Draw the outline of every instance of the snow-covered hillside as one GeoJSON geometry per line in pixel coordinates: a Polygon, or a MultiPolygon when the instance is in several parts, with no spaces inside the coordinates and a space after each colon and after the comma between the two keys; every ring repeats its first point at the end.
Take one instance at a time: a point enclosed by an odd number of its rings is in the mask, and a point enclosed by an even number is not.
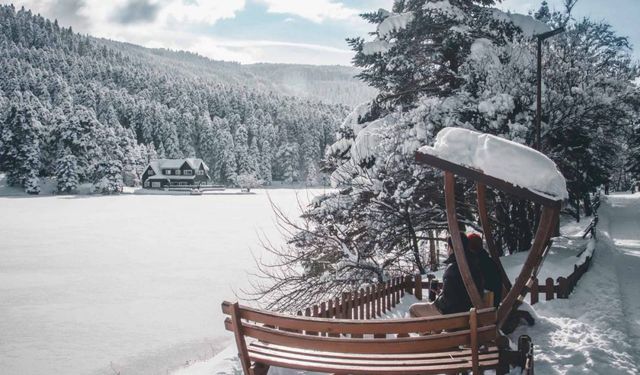
{"type": "MultiPolygon", "coordinates": [[[[235,298],[234,292],[247,285],[248,274],[254,267],[252,252],[260,255],[259,236],[264,235],[277,244],[282,240],[276,228],[266,191],[258,190],[255,195],[167,196],[126,195],[103,197],[64,196],[32,198],[24,197],[3,197],[0,202],[0,374],[38,375],[43,374],[159,374],[192,360],[205,359],[227,344],[229,336],[223,331],[220,301],[235,298]]],[[[267,193],[286,212],[293,215],[299,213],[297,197],[303,202],[322,191],[314,190],[272,189],[267,193]]]]}

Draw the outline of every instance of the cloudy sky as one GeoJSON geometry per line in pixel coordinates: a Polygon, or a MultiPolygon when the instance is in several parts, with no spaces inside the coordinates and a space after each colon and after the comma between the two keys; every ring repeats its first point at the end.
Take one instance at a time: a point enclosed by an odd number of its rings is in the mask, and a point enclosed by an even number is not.
{"type": "MultiPolygon", "coordinates": [[[[95,36],[133,43],[149,47],[160,47],[193,51],[214,59],[238,61],[244,63],[264,62],[349,65],[352,55],[343,39],[353,36],[365,36],[374,28],[357,17],[360,12],[382,8],[389,9],[394,0],[108,0],[0,0],[0,3],[13,3],[17,6],[24,6],[47,17],[58,19],[61,25],[72,27],[77,31],[95,36]]],[[[609,21],[621,34],[629,36],[633,44],[640,48],[640,28],[635,27],[640,11],[640,0],[580,0],[575,9],[576,16],[588,16],[609,21]]],[[[504,0],[499,7],[522,13],[537,7],[539,0],[504,0]]],[[[558,6],[563,0],[549,0],[551,6],[558,6]]],[[[637,50],[635,56],[640,57],[637,50]]]]}

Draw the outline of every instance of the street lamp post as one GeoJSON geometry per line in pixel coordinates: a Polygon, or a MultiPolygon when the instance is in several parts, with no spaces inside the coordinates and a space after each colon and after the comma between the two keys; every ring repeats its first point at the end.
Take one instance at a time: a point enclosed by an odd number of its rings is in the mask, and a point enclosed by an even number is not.
{"type": "MultiPolygon", "coordinates": [[[[537,87],[536,110],[535,148],[539,151],[542,151],[541,136],[541,125],[542,103],[542,42],[547,39],[565,31],[564,26],[550,31],[536,35],[537,39],[537,87]]],[[[560,233],[559,228],[560,226],[559,213],[556,219],[556,224],[553,235],[557,237],[560,233]]],[[[536,207],[536,216],[539,216],[539,207],[536,207]]]]}
{"type": "Polygon", "coordinates": [[[537,38],[537,85],[536,122],[535,145],[535,149],[541,151],[541,123],[542,101],[542,42],[549,38],[565,31],[565,27],[560,27],[560,28],[547,32],[535,35],[537,38]]]}

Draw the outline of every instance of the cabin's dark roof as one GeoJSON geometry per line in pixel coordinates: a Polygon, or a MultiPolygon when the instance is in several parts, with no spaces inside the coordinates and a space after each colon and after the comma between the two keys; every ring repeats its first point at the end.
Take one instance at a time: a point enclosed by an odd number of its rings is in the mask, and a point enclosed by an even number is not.
{"type": "Polygon", "coordinates": [[[196,171],[200,169],[201,166],[203,166],[204,170],[208,172],[209,170],[208,166],[201,159],[195,158],[184,158],[182,159],[159,159],[151,161],[147,167],[147,168],[151,167],[156,175],[154,175],[155,179],[191,179],[195,177],[195,173],[191,176],[164,175],[163,172],[164,169],[178,169],[186,162],[190,167],[196,171]],[[184,177],[186,178],[179,178],[184,177]]]}

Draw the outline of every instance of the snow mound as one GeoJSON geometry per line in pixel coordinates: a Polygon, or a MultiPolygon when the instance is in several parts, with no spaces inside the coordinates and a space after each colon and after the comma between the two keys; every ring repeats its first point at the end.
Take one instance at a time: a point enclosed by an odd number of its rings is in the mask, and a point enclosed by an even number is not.
{"type": "Polygon", "coordinates": [[[566,189],[566,180],[558,170],[554,162],[543,154],[526,146],[495,136],[461,128],[446,127],[437,134],[436,141],[433,147],[427,146],[420,147],[419,152],[435,156],[453,163],[475,169],[493,177],[498,178],[556,200],[563,200],[568,198],[568,193],[566,189]]]}

